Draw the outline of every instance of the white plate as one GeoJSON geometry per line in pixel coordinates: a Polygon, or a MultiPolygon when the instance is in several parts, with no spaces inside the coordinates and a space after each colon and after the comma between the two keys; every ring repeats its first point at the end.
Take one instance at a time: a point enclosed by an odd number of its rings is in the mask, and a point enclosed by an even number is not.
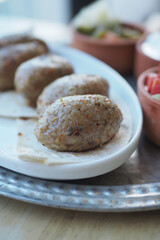
{"type": "Polygon", "coordinates": [[[118,98],[126,102],[127,106],[129,107],[132,118],[132,134],[130,142],[119,151],[111,155],[99,160],[94,159],[94,161],[72,164],[50,166],[42,164],[32,163],[26,162],[21,160],[16,157],[16,138],[17,134],[16,129],[16,121],[13,119],[9,119],[1,118],[0,121],[0,165],[11,170],[24,174],[35,177],[43,178],[48,179],[76,179],[87,178],[95,176],[109,172],[118,167],[126,161],[134,151],[138,143],[141,132],[142,126],[142,113],[140,105],[136,95],[132,89],[129,85],[118,73],[108,66],[95,58],[88,55],[84,53],[66,46],[51,46],[54,52],[68,59],[74,67],[76,73],[83,73],[98,74],[102,76],[108,80],[112,94],[113,92],[116,93],[118,98]]]}

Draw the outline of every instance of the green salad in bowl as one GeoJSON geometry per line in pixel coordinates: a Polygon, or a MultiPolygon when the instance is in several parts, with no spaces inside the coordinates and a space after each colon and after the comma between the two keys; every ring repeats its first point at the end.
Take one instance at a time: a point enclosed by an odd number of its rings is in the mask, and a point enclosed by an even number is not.
{"type": "Polygon", "coordinates": [[[105,2],[98,1],[91,5],[81,10],[79,14],[73,19],[72,24],[72,46],[80,50],[90,54],[106,63],[119,72],[124,74],[129,73],[133,70],[134,62],[135,50],[135,46],[137,42],[145,33],[145,29],[141,26],[133,23],[125,22],[118,20],[116,16],[111,16],[110,12],[105,2]]]}
{"type": "Polygon", "coordinates": [[[76,29],[78,32],[92,37],[98,39],[107,39],[118,40],[121,38],[134,39],[138,39],[141,35],[141,34],[140,30],[132,28],[124,24],[117,20],[113,20],[105,23],[94,26],[85,25],[77,26],[76,29]]]}

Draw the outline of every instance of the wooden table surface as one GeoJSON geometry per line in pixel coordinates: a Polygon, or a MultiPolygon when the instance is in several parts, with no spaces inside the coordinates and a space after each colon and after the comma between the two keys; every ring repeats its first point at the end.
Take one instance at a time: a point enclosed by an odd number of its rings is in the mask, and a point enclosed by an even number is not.
{"type": "Polygon", "coordinates": [[[71,240],[75,239],[82,240],[88,239],[92,240],[116,240],[114,239],[123,240],[144,240],[152,240],[150,239],[159,240],[160,238],[160,211],[130,213],[103,213],[83,212],[50,208],[31,204],[18,201],[3,197],[0,197],[0,240],[71,240]]]}

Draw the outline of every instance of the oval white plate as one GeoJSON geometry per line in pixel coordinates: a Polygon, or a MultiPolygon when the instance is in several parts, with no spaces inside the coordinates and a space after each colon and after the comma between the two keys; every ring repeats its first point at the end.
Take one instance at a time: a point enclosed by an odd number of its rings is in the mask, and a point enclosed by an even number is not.
{"type": "Polygon", "coordinates": [[[24,174],[35,177],[50,179],[64,180],[65,179],[76,179],[87,178],[95,176],[109,172],[118,167],[122,164],[128,159],[135,149],[138,143],[141,132],[142,126],[142,113],[140,105],[136,95],[132,89],[129,85],[118,73],[108,66],[95,58],[88,55],[84,53],[66,46],[55,46],[50,45],[51,49],[56,53],[66,58],[71,62],[74,67],[76,73],[83,73],[98,74],[102,76],[107,79],[110,85],[110,89],[116,93],[119,98],[126,102],[131,114],[132,120],[132,134],[130,142],[119,151],[113,154],[102,159],[92,161],[83,163],[60,165],[50,166],[42,164],[33,163],[27,162],[21,160],[16,157],[16,138],[17,134],[16,129],[16,122],[14,119],[10,119],[0,118],[0,150],[0,165],[11,170],[24,174]]]}

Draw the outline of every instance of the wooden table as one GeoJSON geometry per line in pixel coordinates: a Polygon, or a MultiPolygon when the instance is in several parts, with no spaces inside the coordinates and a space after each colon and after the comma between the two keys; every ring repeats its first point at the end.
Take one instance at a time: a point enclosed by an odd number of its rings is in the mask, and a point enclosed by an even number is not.
{"type": "Polygon", "coordinates": [[[82,212],[59,209],[54,209],[52,208],[39,206],[18,201],[2,197],[0,197],[0,239],[4,240],[67,240],[79,239],[80,240],[84,239],[101,240],[116,240],[114,239],[123,240],[143,240],[160,239],[160,211],[130,213],[104,213],[82,212]]]}
{"type": "MultiPolygon", "coordinates": [[[[116,239],[123,240],[141,239],[140,240],[160,239],[160,211],[133,213],[102,213],[82,212],[51,208],[39,206],[14,200],[0,196],[0,240],[61,240],[84,239],[82,240],[91,239],[95,239],[99,240],[106,239],[112,240],[116,239]]],[[[43,27],[46,31],[45,37],[51,40],[53,39],[57,41],[64,39],[62,36],[64,30],[66,36],[66,28],[60,27],[58,25],[54,25],[54,30],[56,26],[56,35],[47,30],[46,23],[43,23],[43,27]],[[61,29],[58,34],[57,29],[61,29]],[[49,35],[47,37],[47,31],[49,35]]],[[[34,31],[38,35],[40,35],[42,27],[41,23],[34,22],[34,31]]],[[[50,29],[50,25],[48,25],[48,29],[50,29]]],[[[68,42],[66,38],[64,42],[68,42]]]]}

